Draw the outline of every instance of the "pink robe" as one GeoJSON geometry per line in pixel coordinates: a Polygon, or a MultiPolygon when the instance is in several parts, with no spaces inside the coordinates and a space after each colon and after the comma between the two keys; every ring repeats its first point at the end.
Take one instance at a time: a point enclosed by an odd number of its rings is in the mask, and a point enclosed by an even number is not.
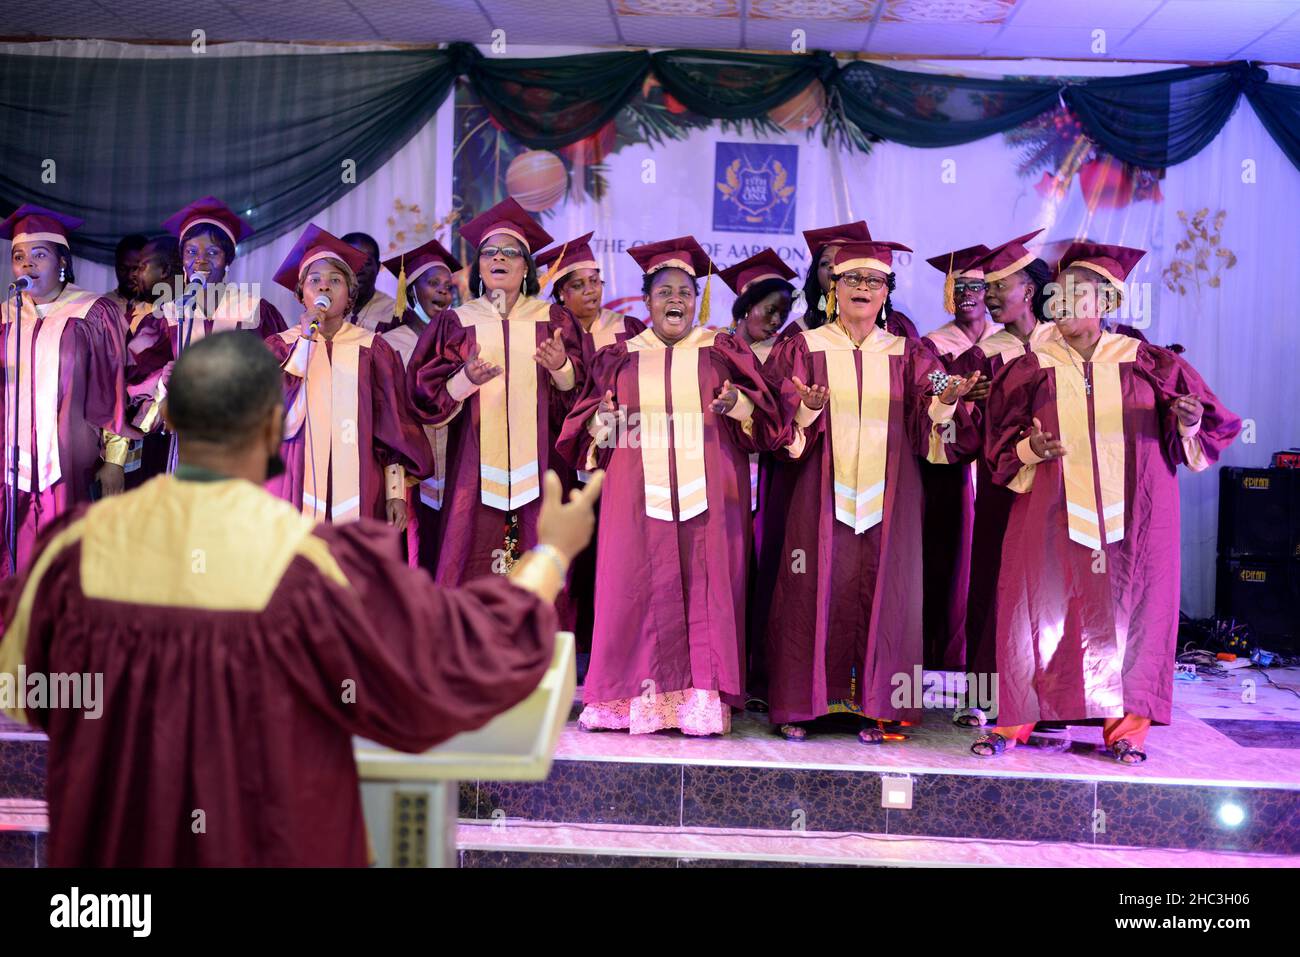
{"type": "MultiPolygon", "coordinates": [[[[45,458],[41,450],[55,446],[59,476],[52,480],[38,473],[29,480],[21,475],[16,493],[17,563],[19,570],[26,568],[41,529],[68,509],[90,500],[96,469],[101,460],[103,430],[122,432],[125,404],[121,315],[113,301],[67,284],[58,299],[42,307],[50,316],[37,319],[30,296],[23,294],[21,330],[21,360],[30,375],[32,392],[19,398],[20,415],[27,418],[31,446],[39,460],[45,458]],[[36,361],[38,354],[48,355],[52,361],[44,371],[36,361]],[[55,378],[53,383],[42,378],[42,374],[55,378]]],[[[5,538],[8,529],[8,496],[13,487],[7,447],[0,454],[5,494],[0,496],[0,577],[12,576],[14,569],[5,538]]],[[[0,312],[3,334],[0,362],[8,369],[8,353],[18,345],[12,319],[12,298],[6,298],[0,312]]],[[[6,445],[13,443],[14,406],[9,401],[10,388],[0,389],[0,435],[6,445]]]]}
{"type": "Polygon", "coordinates": [[[713,336],[712,343],[698,348],[664,347],[649,341],[650,329],[631,340],[606,347],[596,355],[584,393],[565,421],[557,449],[576,467],[594,464],[606,469],[598,535],[602,545],[597,555],[595,618],[591,664],[584,686],[584,701],[590,705],[642,696],[651,681],[657,695],[695,690],[716,693],[726,705],[742,706],[746,584],[751,524],[749,504],[749,453],[772,447],[779,436],[778,408],[750,350],[727,333],[698,329],[689,335],[713,336]],[[593,451],[590,427],[604,393],[611,389],[629,416],[641,413],[640,363],[650,348],[664,352],[664,389],[670,397],[673,362],[697,361],[706,507],[690,518],[680,519],[682,489],[676,485],[670,519],[647,515],[646,475],[642,449],[631,441],[607,443],[593,451]],[[743,393],[751,424],[711,412],[708,407],[727,378],[743,393]]]}
{"type": "Polygon", "coordinates": [[[988,402],[985,449],[993,480],[1016,491],[1003,546],[996,615],[999,725],[1024,725],[1042,720],[1081,721],[1135,715],[1169,723],[1179,608],[1179,495],[1176,467],[1182,463],[1197,471],[1209,468],[1240,430],[1240,420],[1221,403],[1191,366],[1169,351],[1112,333],[1103,333],[1091,360],[1083,364],[1054,329],[1052,336],[1034,340],[1034,352],[1008,362],[996,377],[988,402]],[[1023,435],[1034,417],[1067,446],[1067,456],[1035,463],[1023,435]],[[1189,392],[1205,403],[1198,430],[1181,430],[1171,403],[1189,392]]]}
{"type": "MultiPolygon", "coordinates": [[[[480,386],[465,394],[458,392],[466,378],[461,372],[472,355],[478,338],[471,309],[492,308],[485,298],[456,308],[435,319],[420,337],[406,372],[414,405],[421,420],[430,425],[449,425],[449,468],[443,502],[443,534],[435,580],[449,586],[482,575],[502,571],[510,510],[483,502],[480,429],[484,420],[508,441],[510,428],[505,397],[485,409],[480,386]]],[[[535,474],[540,483],[552,461],[554,440],[583,382],[582,350],[576,321],[565,307],[551,304],[546,322],[495,319],[508,352],[512,336],[526,336],[529,363],[536,369],[535,474]],[[531,352],[558,329],[572,368],[574,387],[562,390],[550,372],[532,359],[531,352]]],[[[518,538],[515,547],[519,556],[537,543],[536,524],[541,502],[540,494],[512,510],[517,519],[518,538]]],[[[507,392],[513,368],[507,360],[503,374],[507,392]]],[[[521,298],[512,316],[521,316],[528,300],[521,298]]]]}
{"type": "MultiPolygon", "coordinates": [[[[937,413],[951,415],[951,439],[934,450],[930,372],[942,369],[936,357],[917,341],[874,331],[876,347],[900,350],[888,356],[888,425],[884,447],[872,446],[885,456],[882,512],[877,522],[860,533],[837,516],[831,422],[833,399],[781,454],[793,462],[774,471],[769,486],[781,507],[763,510],[762,550],[756,594],[756,612],[766,624],[769,718],[776,724],[808,720],[830,713],[832,702],[849,701],[869,717],[918,721],[921,701],[894,705],[892,678],[922,664],[921,534],[924,505],[918,458],[931,453],[953,463],[974,453],[979,437],[964,401],[937,413]]],[[[786,383],[794,375],[809,384],[829,385],[827,354],[809,346],[821,329],[799,335],[778,347],[764,369],[772,383],[781,383],[790,408],[803,407],[786,383]]],[[[863,384],[863,353],[852,351],[860,392],[863,384]]]]}
{"type": "MultiPolygon", "coordinates": [[[[360,516],[386,521],[386,467],[399,464],[410,477],[423,477],[433,470],[432,453],[411,407],[400,357],[383,338],[373,333],[363,332],[370,341],[358,350],[356,443],[358,447],[360,516]]],[[[312,474],[312,463],[308,455],[309,429],[306,420],[291,434],[287,431],[280,452],[286,467],[285,473],[267,483],[268,491],[302,509],[305,491],[325,500],[331,521],[336,498],[328,475],[312,474]]],[[[298,337],[297,327],[265,341],[280,363],[288,361],[298,337]]],[[[285,372],[285,407],[291,411],[302,387],[302,377],[285,372]]],[[[330,424],[312,421],[310,439],[328,439],[330,424]]],[[[311,348],[325,348],[332,361],[334,341],[317,339],[311,348]]],[[[291,416],[285,416],[288,431],[291,416]]]]}
{"type": "Polygon", "coordinates": [[[49,865],[55,867],[176,867],[367,866],[369,860],[352,736],[415,753],[484,723],[529,695],[552,660],[556,618],[549,603],[498,576],[443,590],[398,558],[394,531],[375,522],[313,526],[290,508],[243,480],[185,481],[164,475],[129,493],[60,518],[61,539],[47,532],[41,545],[52,557],[42,576],[7,590],[4,619],[13,624],[27,584],[33,587],[30,616],[9,630],[0,664],[41,672],[102,675],[102,715],[91,721],[79,708],[37,708],[25,717],[48,734],[49,865]],[[205,575],[192,574],[196,543],[204,545],[205,575]],[[202,602],[185,594],[192,584],[202,589],[202,602]]]}

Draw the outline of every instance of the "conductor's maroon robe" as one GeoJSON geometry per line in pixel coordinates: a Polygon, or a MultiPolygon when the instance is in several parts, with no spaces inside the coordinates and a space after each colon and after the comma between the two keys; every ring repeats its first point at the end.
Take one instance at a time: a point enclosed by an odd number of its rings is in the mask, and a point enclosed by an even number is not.
{"type": "Polygon", "coordinates": [[[837,324],[828,324],[779,344],[764,369],[772,382],[786,382],[793,376],[831,389],[831,401],[817,414],[797,404],[793,441],[781,452],[793,466],[772,472],[778,500],[789,503],[785,510],[763,510],[762,551],[755,602],[766,621],[769,712],[774,723],[809,720],[828,713],[831,701],[851,699],[868,717],[918,721],[921,700],[895,700],[894,676],[911,674],[922,658],[922,492],[918,457],[954,463],[973,454],[979,439],[965,401],[944,408],[932,394],[928,373],[943,370],[930,350],[918,342],[875,329],[857,349],[837,324]],[[834,415],[856,416],[865,383],[885,388],[869,391],[888,408],[883,416],[865,416],[859,435],[884,477],[859,476],[865,487],[838,491],[832,420],[834,415]],[[828,374],[828,354],[848,352],[856,382],[835,384],[828,374]]]}
{"type": "MultiPolygon", "coordinates": [[[[105,431],[122,432],[125,403],[121,317],[113,301],[68,284],[56,299],[35,310],[30,295],[23,295],[20,322],[14,323],[11,297],[0,308],[0,360],[4,365],[6,388],[0,390],[0,418],[4,449],[0,453],[4,489],[13,489],[12,449],[15,439],[14,412],[19,412],[19,473],[16,494],[17,568],[26,568],[39,531],[62,513],[89,499],[105,431]],[[17,375],[14,370],[21,338],[21,359],[17,375]],[[16,410],[9,393],[19,395],[16,410]]],[[[0,576],[11,576],[15,569],[5,541],[9,519],[7,494],[0,496],[0,576]]]]}
{"type": "Polygon", "coordinates": [[[552,658],[555,617],[550,604],[498,576],[446,591],[397,556],[397,535],[381,523],[317,524],[243,479],[201,482],[162,476],[129,493],[71,513],[46,533],[41,560],[5,594],[6,637],[0,648],[0,672],[103,674],[102,714],[94,720],[74,708],[36,708],[25,716],[48,733],[49,865],[54,866],[366,866],[368,858],[352,736],[414,753],[483,724],[533,691],[552,658]]]}
{"type": "Polygon", "coordinates": [[[994,380],[987,405],[985,452],[995,481],[1016,491],[1003,546],[996,612],[999,726],[1024,725],[1042,720],[1079,721],[1134,715],[1169,723],[1179,611],[1180,570],[1178,465],[1207,470],[1240,430],[1240,419],[1226,408],[1189,364],[1168,350],[1112,333],[1103,333],[1086,363],[1055,330],[1033,340],[1033,352],[1008,362],[994,380]],[[1035,418],[1067,447],[1066,456],[1039,462],[1029,449],[1027,431],[1035,418]],[[1181,428],[1172,404],[1188,393],[1201,399],[1205,411],[1197,429],[1181,428]]]}
{"type": "MultiPolygon", "coordinates": [[[[974,483],[971,465],[958,468],[921,462],[921,472],[925,493],[923,564],[924,667],[932,669],[961,670],[965,665],[967,599],[971,570],[971,547],[974,518],[974,483]]],[[[951,363],[975,344],[954,319],[922,337],[946,369],[952,372],[951,363]]],[[[1001,327],[987,321],[977,342],[992,336],[1001,327]]]]}
{"type": "MultiPolygon", "coordinates": [[[[361,517],[385,520],[387,498],[406,498],[405,477],[422,478],[433,471],[433,453],[410,404],[401,358],[379,334],[345,322],[330,340],[318,332],[309,340],[298,326],[265,341],[285,371],[285,435],[281,450],[286,472],[268,483],[267,490],[320,519],[339,522],[361,517]],[[333,377],[343,376],[355,382],[355,444],[347,442],[346,433],[336,430],[336,423],[323,416],[312,418],[304,392],[303,370],[310,353],[322,349],[333,377]],[[356,461],[348,462],[338,450],[351,446],[356,461]],[[313,460],[312,449],[323,447],[327,451],[313,460]],[[355,469],[355,474],[344,473],[343,468],[355,469]]],[[[341,415],[335,397],[334,419],[341,415]]],[[[309,390],[311,371],[319,366],[307,366],[309,390]]]]}
{"type": "Polygon", "coordinates": [[[651,329],[597,352],[583,393],[564,423],[557,450],[576,467],[605,469],[600,517],[592,659],[584,685],[584,702],[592,704],[642,696],[649,680],[658,693],[698,689],[716,692],[727,705],[742,706],[746,584],[751,527],[749,453],[772,447],[779,436],[778,408],[751,351],[729,334],[700,327],[669,347],[651,329]],[[598,438],[593,435],[598,407],[607,390],[627,415],[628,431],[598,438]],[[743,395],[729,415],[716,414],[708,407],[728,378],[743,395]],[[684,465],[679,452],[687,427],[702,457],[684,465]],[[655,479],[655,448],[665,455],[663,479],[655,479]],[[672,444],[664,447],[665,415],[672,416],[672,444]],[[682,362],[690,364],[685,375],[673,371],[682,362]],[[684,391],[693,376],[696,395],[684,391]],[[649,401],[644,390],[653,388],[658,395],[649,401]]]}
{"type": "Polygon", "coordinates": [[[509,514],[517,516],[516,553],[520,555],[536,544],[541,482],[554,455],[554,440],[583,380],[582,352],[576,320],[568,310],[533,297],[520,297],[507,320],[502,318],[490,298],[482,297],[447,312],[422,333],[406,371],[413,401],[420,418],[429,425],[449,425],[449,468],[443,502],[443,530],[436,580],[449,586],[483,574],[503,572],[509,514]],[[555,374],[534,361],[535,351],[559,329],[569,362],[555,374]],[[463,370],[478,348],[480,357],[505,368],[498,381],[474,387],[463,370]],[[496,446],[496,462],[484,461],[483,436],[496,446]],[[532,421],[531,428],[517,425],[510,414],[513,409],[518,421],[532,421]]]}

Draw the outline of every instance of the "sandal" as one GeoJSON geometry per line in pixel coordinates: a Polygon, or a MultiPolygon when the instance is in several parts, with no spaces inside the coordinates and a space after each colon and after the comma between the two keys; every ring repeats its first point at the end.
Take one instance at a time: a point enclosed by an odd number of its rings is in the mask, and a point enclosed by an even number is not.
{"type": "Polygon", "coordinates": [[[878,745],[885,743],[886,737],[885,732],[880,728],[874,724],[870,724],[863,727],[858,733],[858,739],[862,744],[871,745],[878,745]]]}
{"type": "Polygon", "coordinates": [[[988,718],[980,708],[960,708],[953,714],[953,723],[960,727],[973,728],[985,726],[988,722],[988,718]]]}
{"type": "Polygon", "coordinates": [[[805,741],[807,737],[807,730],[799,725],[786,723],[782,725],[778,728],[778,732],[785,740],[800,742],[805,741]]]}
{"type": "Polygon", "coordinates": [[[751,697],[746,700],[744,710],[751,713],[764,714],[768,713],[769,707],[766,701],[757,697],[751,697]]]}
{"type": "Polygon", "coordinates": [[[988,732],[976,740],[971,746],[971,752],[977,756],[984,757],[991,757],[1004,752],[1007,748],[1007,739],[1001,734],[994,732],[988,732]],[[980,750],[983,748],[988,750],[980,750]]]}
{"type": "Polygon", "coordinates": [[[1128,739],[1120,739],[1110,746],[1111,753],[1118,762],[1125,764],[1139,764],[1145,762],[1147,758],[1146,753],[1134,747],[1128,739]]]}

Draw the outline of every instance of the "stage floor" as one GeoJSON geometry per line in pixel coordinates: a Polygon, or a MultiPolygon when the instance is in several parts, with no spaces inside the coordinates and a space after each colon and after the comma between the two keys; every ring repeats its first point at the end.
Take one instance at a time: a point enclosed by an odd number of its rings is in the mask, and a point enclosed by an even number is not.
{"type": "Polygon", "coordinates": [[[1137,766],[1120,765],[1103,750],[1100,727],[1073,726],[1060,733],[1036,734],[1025,744],[994,758],[976,758],[968,749],[980,732],[951,724],[952,710],[934,710],[918,726],[902,729],[908,739],[866,747],[851,732],[812,734],[803,742],[789,742],[776,735],[763,714],[735,713],[731,735],[707,738],[689,737],[673,731],[633,736],[621,731],[580,732],[572,719],[563,734],[555,757],[562,760],[616,761],[934,773],[1083,780],[1140,780],[1151,783],[1192,784],[1300,789],[1300,668],[1269,670],[1275,687],[1254,668],[1226,676],[1175,683],[1173,721],[1169,726],[1152,728],[1147,743],[1148,762],[1137,766]],[[1255,702],[1242,702],[1244,680],[1254,680],[1255,702]]]}

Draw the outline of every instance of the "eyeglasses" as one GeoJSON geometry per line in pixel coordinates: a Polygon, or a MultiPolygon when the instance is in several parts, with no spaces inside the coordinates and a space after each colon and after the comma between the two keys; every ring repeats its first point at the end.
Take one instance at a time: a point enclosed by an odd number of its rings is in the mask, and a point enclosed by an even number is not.
{"type": "Polygon", "coordinates": [[[480,258],[493,258],[500,255],[509,260],[513,260],[521,258],[524,254],[522,250],[516,247],[512,247],[490,245],[482,247],[479,251],[480,258]]]}
{"type": "Polygon", "coordinates": [[[870,291],[878,291],[886,286],[887,280],[877,276],[866,276],[856,273],[848,273],[835,278],[842,281],[851,288],[856,288],[863,285],[870,291]]]}
{"type": "Polygon", "coordinates": [[[954,283],[954,291],[959,293],[967,291],[976,292],[980,292],[984,291],[988,288],[988,284],[981,280],[979,281],[960,281],[954,283]]]}

